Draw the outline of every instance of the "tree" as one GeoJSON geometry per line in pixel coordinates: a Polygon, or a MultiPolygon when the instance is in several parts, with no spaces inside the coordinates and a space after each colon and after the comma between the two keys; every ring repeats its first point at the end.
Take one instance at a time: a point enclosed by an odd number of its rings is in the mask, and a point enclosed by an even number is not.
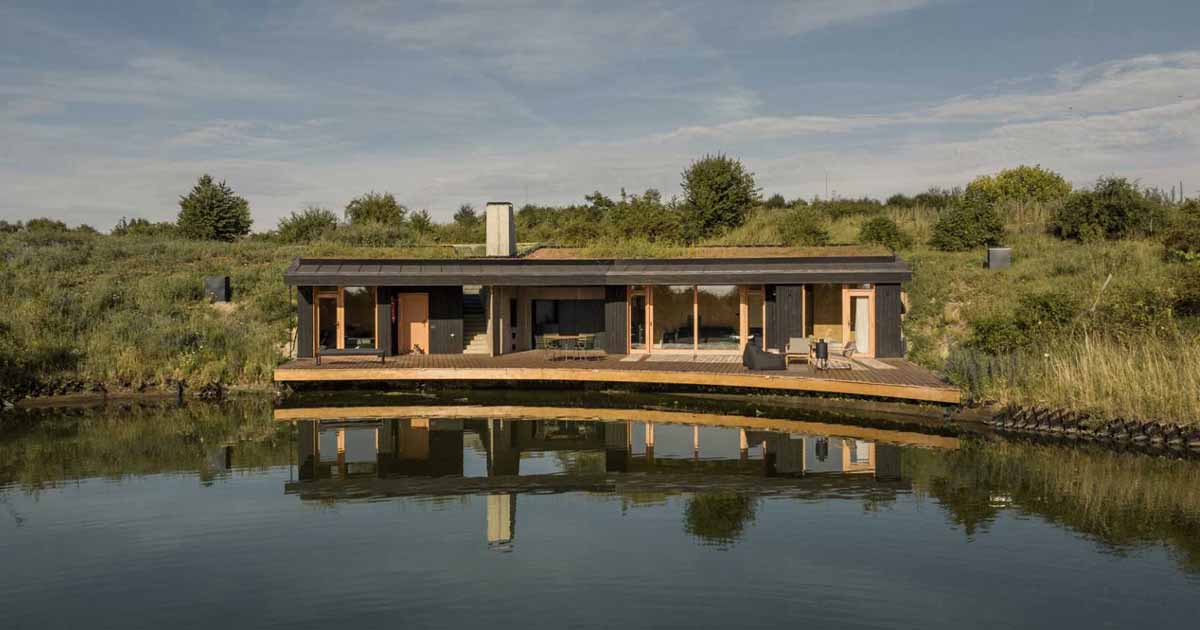
{"type": "Polygon", "coordinates": [[[394,226],[399,226],[404,222],[407,209],[396,201],[395,197],[390,193],[378,193],[371,191],[350,201],[345,208],[345,217],[350,224],[376,223],[394,226]]]}
{"type": "Polygon", "coordinates": [[[720,492],[703,492],[695,495],[686,503],[684,518],[686,531],[709,544],[720,546],[729,546],[740,538],[748,524],[754,522],[758,503],[754,497],[725,491],[720,492]]]}
{"type": "Polygon", "coordinates": [[[610,238],[619,241],[638,239],[653,242],[669,242],[678,240],[679,218],[673,203],[667,204],[663,203],[659,191],[649,188],[641,195],[623,196],[620,202],[614,203],[599,193],[587,198],[597,206],[595,199],[603,199],[607,202],[603,220],[605,231],[610,238]]]}
{"type": "Polygon", "coordinates": [[[411,229],[418,234],[425,234],[433,230],[433,222],[430,214],[428,210],[422,209],[410,215],[409,222],[411,229]]]}
{"type": "Polygon", "coordinates": [[[1183,261],[1200,261],[1200,201],[1188,200],[1179,210],[1178,215],[1171,224],[1163,238],[1168,257],[1183,261]]]}
{"type": "Polygon", "coordinates": [[[781,194],[776,193],[771,196],[765,201],[764,205],[769,208],[778,209],[787,207],[787,202],[781,194]]]}
{"type": "Polygon", "coordinates": [[[1057,173],[1039,166],[1022,166],[1003,170],[993,176],[986,175],[977,178],[967,185],[966,194],[975,194],[982,195],[992,203],[1014,202],[1023,204],[1052,202],[1065,198],[1071,191],[1071,185],[1057,173]]]}
{"type": "Polygon", "coordinates": [[[748,211],[759,199],[759,191],[756,187],[753,173],[747,171],[739,161],[721,154],[707,155],[692,164],[682,173],[682,184],[684,199],[681,228],[684,238],[691,243],[742,224],[748,211]]]}
{"type": "Polygon", "coordinates": [[[335,213],[327,209],[315,206],[309,206],[299,212],[293,212],[279,221],[277,231],[279,239],[287,243],[298,243],[315,241],[327,236],[337,228],[338,218],[335,213]]]}
{"type": "Polygon", "coordinates": [[[464,228],[470,229],[476,227],[482,219],[470,203],[464,203],[460,207],[453,216],[454,223],[464,228]]]}
{"type": "Polygon", "coordinates": [[[1156,224],[1161,227],[1165,219],[1165,209],[1148,198],[1132,182],[1120,177],[1100,178],[1091,190],[1083,190],[1072,193],[1056,212],[1051,225],[1053,232],[1061,238],[1079,240],[1115,239],[1153,232],[1156,224]]]}
{"type": "Polygon", "coordinates": [[[249,233],[252,223],[249,206],[247,200],[235,194],[225,181],[215,182],[210,175],[206,174],[200,177],[197,184],[188,195],[179,197],[180,210],[177,221],[177,227],[184,236],[195,239],[232,241],[249,233]]]}
{"type": "Polygon", "coordinates": [[[955,205],[942,213],[933,228],[930,243],[933,247],[945,251],[963,251],[982,246],[995,246],[1000,244],[1004,234],[1004,223],[987,196],[977,191],[971,194],[964,194],[961,199],[956,200],[955,205]]]}

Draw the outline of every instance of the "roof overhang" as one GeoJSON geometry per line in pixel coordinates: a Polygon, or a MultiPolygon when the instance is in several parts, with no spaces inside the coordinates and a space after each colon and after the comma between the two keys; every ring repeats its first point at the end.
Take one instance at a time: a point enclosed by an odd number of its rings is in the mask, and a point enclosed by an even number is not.
{"type": "Polygon", "coordinates": [[[650,284],[705,284],[709,285],[863,283],[899,283],[911,280],[911,271],[903,261],[894,256],[861,256],[851,257],[767,258],[534,260],[528,259],[437,259],[415,260],[389,259],[296,259],[285,273],[285,282],[292,286],[446,286],[469,285],[504,286],[594,286],[650,284]]]}

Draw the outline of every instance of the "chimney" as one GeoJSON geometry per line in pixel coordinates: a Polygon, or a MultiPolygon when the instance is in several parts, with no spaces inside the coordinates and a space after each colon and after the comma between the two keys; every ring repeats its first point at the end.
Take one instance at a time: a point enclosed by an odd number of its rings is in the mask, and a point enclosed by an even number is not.
{"type": "Polygon", "coordinates": [[[486,207],[486,255],[490,257],[514,257],[517,252],[517,246],[515,234],[513,206],[510,202],[487,202],[486,207]]]}

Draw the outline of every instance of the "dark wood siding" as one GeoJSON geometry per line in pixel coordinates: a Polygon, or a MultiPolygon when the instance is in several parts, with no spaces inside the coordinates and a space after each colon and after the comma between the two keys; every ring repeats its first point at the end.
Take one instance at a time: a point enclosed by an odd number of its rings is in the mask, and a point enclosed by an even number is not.
{"type": "Polygon", "coordinates": [[[301,358],[311,358],[313,354],[313,342],[314,338],[313,325],[313,287],[302,286],[297,289],[297,316],[296,357],[301,358]]]}
{"type": "Polygon", "coordinates": [[[392,290],[388,287],[378,287],[376,294],[376,308],[377,334],[376,347],[384,350],[388,356],[394,353],[392,340],[394,327],[391,318],[391,312],[392,306],[391,302],[392,290]]]}
{"type": "Polygon", "coordinates": [[[605,292],[604,317],[605,349],[608,354],[624,354],[628,353],[627,320],[627,288],[623,286],[607,286],[605,292]]]}
{"type": "Polygon", "coordinates": [[[785,347],[784,335],[780,318],[778,314],[778,294],[776,285],[766,285],[764,294],[765,306],[765,319],[764,326],[768,348],[782,351],[785,347]]]}
{"type": "Polygon", "coordinates": [[[461,354],[464,348],[463,333],[463,294],[461,285],[447,287],[430,287],[417,290],[429,293],[430,320],[429,324],[430,354],[461,354]]]}
{"type": "Polygon", "coordinates": [[[775,290],[775,317],[776,321],[768,333],[768,343],[771,348],[784,349],[790,338],[804,336],[802,325],[803,304],[802,300],[804,285],[776,285],[775,290]]]}
{"type": "Polygon", "coordinates": [[[903,350],[901,335],[901,309],[900,284],[876,284],[875,289],[875,310],[876,342],[875,356],[880,357],[903,357],[903,350]]]}

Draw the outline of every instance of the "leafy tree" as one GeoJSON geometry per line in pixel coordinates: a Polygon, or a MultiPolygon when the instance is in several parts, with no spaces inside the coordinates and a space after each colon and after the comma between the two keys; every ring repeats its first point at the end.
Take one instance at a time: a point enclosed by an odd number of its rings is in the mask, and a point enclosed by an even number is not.
{"type": "Polygon", "coordinates": [[[433,223],[432,218],[428,210],[422,209],[412,214],[409,219],[410,228],[417,234],[427,234],[433,230],[433,223]]]}
{"type": "Polygon", "coordinates": [[[755,521],[757,504],[754,497],[728,492],[706,492],[697,494],[689,500],[685,508],[685,530],[690,534],[700,538],[710,545],[727,546],[737,541],[743,533],[747,524],[755,521]]]}
{"type": "Polygon", "coordinates": [[[179,203],[181,209],[177,221],[178,229],[184,236],[195,239],[231,241],[249,233],[252,223],[248,201],[235,194],[225,182],[215,182],[210,175],[204,174],[199,180],[197,184],[187,196],[181,196],[179,203]]]}
{"type": "Polygon", "coordinates": [[[0,220],[0,233],[15,233],[21,230],[23,226],[21,222],[10,223],[5,220],[0,220]]]}
{"type": "Polygon", "coordinates": [[[1071,192],[1071,185],[1057,173],[1039,166],[1022,166],[1003,170],[993,176],[981,176],[969,183],[966,190],[967,194],[981,195],[992,203],[1013,202],[1024,204],[1053,202],[1064,198],[1071,192]]]}
{"type": "Polygon", "coordinates": [[[740,161],[719,154],[705,156],[691,165],[682,175],[682,185],[684,196],[682,232],[685,239],[690,243],[742,224],[748,211],[759,199],[759,191],[756,187],[753,174],[745,169],[740,161]]]}
{"type": "Polygon", "coordinates": [[[608,207],[603,220],[604,230],[611,239],[618,241],[638,239],[654,242],[671,242],[679,239],[679,218],[677,210],[673,205],[663,203],[659,191],[649,188],[641,195],[623,196],[620,202],[613,203],[598,192],[588,198],[596,206],[598,200],[608,201],[600,207],[608,207]]]}
{"type": "Polygon", "coordinates": [[[399,204],[391,193],[378,193],[371,191],[350,201],[345,208],[345,217],[350,224],[374,223],[398,226],[403,224],[407,210],[403,205],[399,204]]]}
{"type": "Polygon", "coordinates": [[[482,221],[482,217],[476,211],[471,204],[462,204],[453,216],[453,222],[466,228],[472,228],[476,226],[482,221]]]}
{"type": "Polygon", "coordinates": [[[1004,235],[1004,225],[1002,219],[986,196],[977,192],[972,194],[965,194],[953,207],[943,212],[933,227],[930,243],[933,247],[945,251],[963,251],[978,247],[999,245],[1004,235]]]}
{"type": "Polygon", "coordinates": [[[866,244],[876,244],[885,246],[894,251],[907,248],[912,245],[912,239],[899,226],[895,221],[890,218],[882,216],[877,216],[866,221],[861,228],[858,237],[859,241],[866,244]]]}
{"type": "Polygon", "coordinates": [[[1073,192],[1056,212],[1050,226],[1053,232],[1061,238],[1080,240],[1118,239],[1153,232],[1156,223],[1160,226],[1164,223],[1165,209],[1148,198],[1132,183],[1122,177],[1107,177],[1099,179],[1092,189],[1073,192]]]}
{"type": "Polygon", "coordinates": [[[915,204],[915,200],[907,195],[900,193],[898,193],[891,196],[886,200],[885,205],[898,208],[912,208],[915,204]]]}
{"type": "Polygon", "coordinates": [[[335,213],[327,209],[315,206],[309,206],[299,212],[294,212],[278,221],[277,232],[281,241],[288,243],[299,243],[319,240],[329,235],[337,228],[338,218],[335,213]]]}
{"type": "Polygon", "coordinates": [[[780,227],[780,235],[787,244],[795,246],[820,246],[827,245],[830,240],[830,235],[820,215],[811,208],[797,208],[789,211],[780,227]]]}
{"type": "Polygon", "coordinates": [[[767,207],[776,209],[788,207],[788,204],[784,197],[780,194],[776,193],[769,197],[764,204],[767,207]]]}
{"type": "Polygon", "coordinates": [[[927,192],[920,193],[913,197],[912,202],[914,206],[921,206],[936,209],[945,209],[957,203],[962,198],[962,190],[959,188],[945,189],[937,187],[931,187],[927,192]]]}

